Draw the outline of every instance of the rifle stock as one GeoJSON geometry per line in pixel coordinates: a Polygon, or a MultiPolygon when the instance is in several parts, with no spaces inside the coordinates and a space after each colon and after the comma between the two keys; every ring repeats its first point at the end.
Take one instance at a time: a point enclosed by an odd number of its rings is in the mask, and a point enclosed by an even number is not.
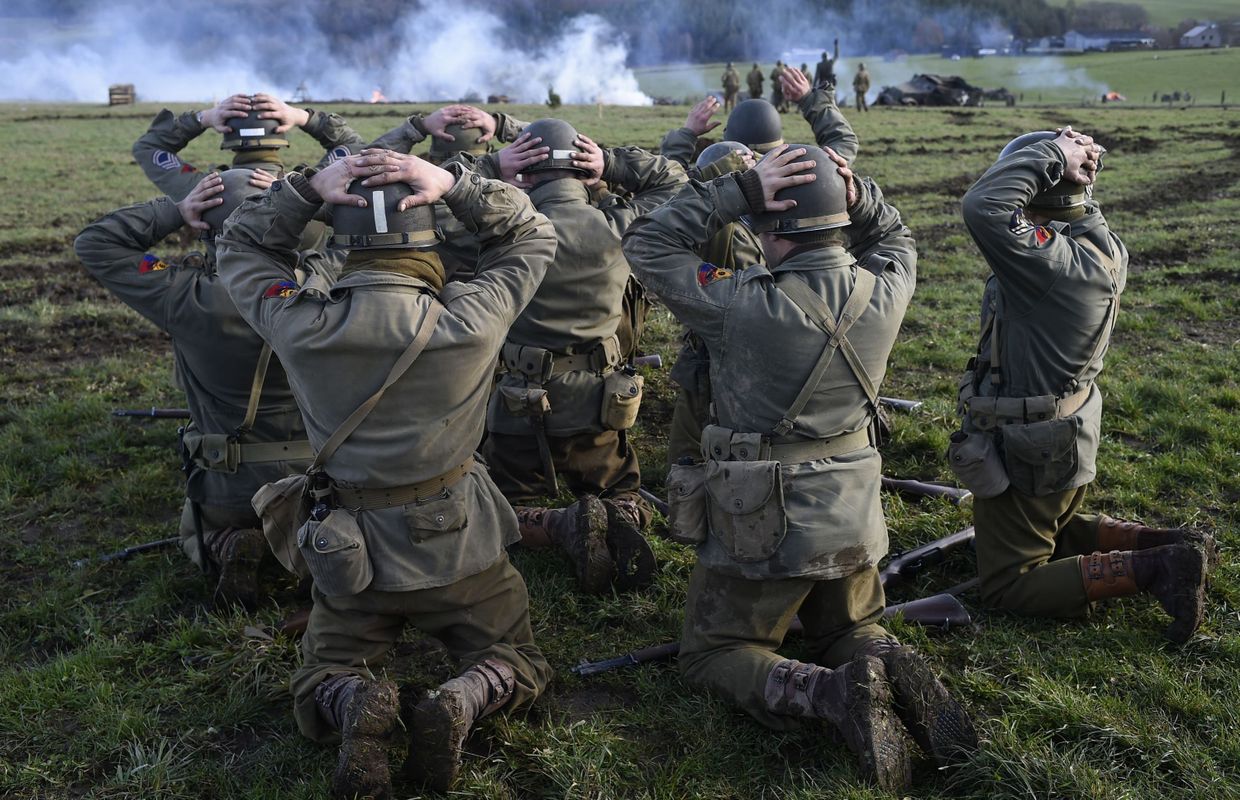
{"type": "Polygon", "coordinates": [[[880,579],[885,588],[892,588],[910,579],[925,568],[940,563],[952,552],[971,543],[976,535],[972,525],[955,533],[904,552],[893,555],[886,566],[880,571],[880,579]]]}
{"type": "Polygon", "coordinates": [[[131,546],[115,552],[95,557],[74,561],[72,566],[76,569],[81,569],[93,562],[104,563],[128,559],[131,555],[174,545],[180,542],[180,537],[170,537],[164,539],[131,546]]]}
{"type": "Polygon", "coordinates": [[[923,401],[918,401],[896,398],[879,396],[879,404],[887,407],[909,412],[919,409],[923,405],[923,401]]]}
{"type": "Polygon", "coordinates": [[[663,365],[661,354],[650,354],[633,358],[633,362],[634,366],[647,366],[656,369],[661,369],[663,365]]]}

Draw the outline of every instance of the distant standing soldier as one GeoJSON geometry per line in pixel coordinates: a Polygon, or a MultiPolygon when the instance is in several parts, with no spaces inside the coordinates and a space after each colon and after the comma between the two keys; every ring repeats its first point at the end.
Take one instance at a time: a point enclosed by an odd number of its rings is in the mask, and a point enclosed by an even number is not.
{"type": "Polygon", "coordinates": [[[809,70],[807,63],[802,63],[800,68],[800,72],[804,75],[807,81],[812,85],[813,81],[813,77],[811,72],[809,70]]]}
{"type": "Polygon", "coordinates": [[[813,81],[814,87],[821,87],[828,84],[834,87],[836,80],[834,65],[839,58],[839,41],[837,37],[834,41],[834,58],[829,57],[827,52],[823,52],[819,63],[817,64],[813,81]]]}
{"type": "Polygon", "coordinates": [[[780,79],[786,69],[782,62],[777,60],[776,64],[770,74],[772,85],[771,103],[781,114],[787,110],[783,93],[783,88],[780,79]]]}
{"type": "Polygon", "coordinates": [[[765,77],[758,64],[755,62],[752,67],[751,71],[747,74],[747,83],[751,99],[762,99],[763,90],[763,84],[765,77]]]}
{"type": "Polygon", "coordinates": [[[870,88],[871,84],[870,76],[863,62],[858,64],[858,70],[853,79],[852,83],[855,95],[855,106],[858,111],[868,111],[868,104],[866,95],[870,88]]]}
{"type": "Polygon", "coordinates": [[[1154,596],[1173,619],[1163,635],[1184,644],[1200,624],[1204,613],[1204,584],[1213,542],[1209,536],[1183,529],[1157,529],[1078,511],[1096,471],[1103,400],[1097,382],[1110,341],[1127,275],[1128,253],[1090,197],[1103,152],[1089,136],[1066,129],[1028,133],[1012,140],[962,200],[965,225],[992,270],[983,294],[981,334],[977,353],[960,383],[961,430],[952,436],[948,462],[975,495],[973,506],[981,600],[987,605],[1030,617],[1085,617],[1096,600],[1142,593],[1154,596]]]}
{"type": "Polygon", "coordinates": [[[721,79],[724,92],[724,107],[725,113],[730,111],[736,104],[740,88],[740,77],[732,62],[728,62],[721,79]]]}

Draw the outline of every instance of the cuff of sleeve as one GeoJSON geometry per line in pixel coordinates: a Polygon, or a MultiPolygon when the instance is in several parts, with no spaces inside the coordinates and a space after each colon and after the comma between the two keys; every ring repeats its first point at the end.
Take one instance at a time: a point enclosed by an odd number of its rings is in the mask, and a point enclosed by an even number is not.
{"type": "Polygon", "coordinates": [[[603,149],[602,152],[604,166],[600,177],[609,184],[614,185],[625,186],[623,165],[622,160],[615,157],[615,150],[603,149]]]}
{"type": "Polygon", "coordinates": [[[850,220],[850,226],[862,227],[875,216],[877,210],[874,195],[871,189],[871,178],[862,179],[854,176],[854,183],[857,195],[857,199],[847,210],[850,220]]]}
{"type": "Polygon", "coordinates": [[[410,116],[407,120],[408,124],[424,138],[429,135],[429,131],[426,129],[424,121],[425,117],[422,113],[417,113],[410,116]]]}
{"type": "Polygon", "coordinates": [[[455,216],[459,219],[464,219],[464,214],[474,208],[480,200],[482,189],[483,178],[460,162],[454,162],[444,166],[456,179],[452,187],[443,195],[442,199],[455,216]]]}
{"type": "MultiPolygon", "coordinates": [[[[298,197],[308,203],[317,206],[323,204],[323,199],[311,185],[310,180],[317,171],[313,168],[309,168],[302,172],[290,172],[284,180],[298,197]]],[[[272,185],[274,190],[279,184],[272,185]]]]}
{"type": "Polygon", "coordinates": [[[750,169],[736,176],[736,182],[742,195],[747,208],[747,213],[760,214],[765,211],[765,202],[763,189],[760,178],[754,170],[750,169]]]}
{"type": "Polygon", "coordinates": [[[741,180],[747,173],[733,173],[719,177],[711,182],[717,213],[724,219],[730,222],[753,212],[742,188],[741,180]]]}
{"type": "Polygon", "coordinates": [[[197,136],[203,133],[206,129],[204,125],[199,122],[197,115],[200,112],[194,111],[186,111],[179,116],[178,123],[183,129],[192,136],[197,136]]]}
{"type": "Polygon", "coordinates": [[[307,121],[304,125],[300,126],[302,130],[312,135],[315,131],[321,127],[326,115],[322,112],[307,107],[304,109],[308,115],[307,121]]]}
{"type": "Polygon", "coordinates": [[[1047,172],[1050,182],[1043,190],[1048,189],[1056,184],[1062,179],[1064,170],[1066,166],[1066,157],[1059,145],[1053,141],[1047,141],[1044,150],[1052,160],[1052,163],[1048,165],[1047,172]]]}
{"type": "Polygon", "coordinates": [[[172,197],[163,196],[154,201],[155,215],[155,231],[157,240],[164,238],[182,227],[185,223],[180,211],[172,197]]]}

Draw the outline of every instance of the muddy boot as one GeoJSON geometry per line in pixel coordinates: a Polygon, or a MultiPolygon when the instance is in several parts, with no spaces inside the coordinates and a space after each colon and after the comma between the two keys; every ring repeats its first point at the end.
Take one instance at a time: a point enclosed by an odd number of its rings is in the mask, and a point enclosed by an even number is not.
{"type": "Polygon", "coordinates": [[[1207,558],[1207,568],[1211,573],[1217,565],[1218,559],[1217,545],[1213,536],[1193,530],[1181,528],[1152,528],[1136,522],[1130,522],[1106,516],[1101,516],[1098,527],[1098,548],[1099,552],[1144,550],[1161,546],[1182,543],[1189,544],[1203,551],[1207,558]]]}
{"type": "Polygon", "coordinates": [[[409,752],[405,767],[410,779],[434,791],[447,792],[455,782],[460,769],[463,743],[473,725],[480,719],[500,709],[511,699],[515,685],[515,677],[509,664],[489,658],[433,690],[414,708],[409,752]]]}
{"type": "Polygon", "coordinates": [[[1092,602],[1101,599],[1144,593],[1154,596],[1174,621],[1162,632],[1169,641],[1181,644],[1187,641],[1199,626],[1204,616],[1206,557],[1202,551],[1185,542],[1135,551],[1113,551],[1107,554],[1095,553],[1081,559],[1082,578],[1088,600],[1092,602]]]}
{"type": "Polygon", "coordinates": [[[391,681],[370,681],[352,674],[342,674],[330,677],[316,688],[315,700],[321,716],[327,724],[339,731],[342,739],[337,762],[332,778],[331,795],[332,799],[373,798],[383,800],[390,795],[391,785],[387,745],[399,717],[398,689],[391,681]]]}
{"type": "Polygon", "coordinates": [[[656,564],[652,548],[641,531],[640,517],[635,501],[620,499],[607,499],[602,502],[606,508],[607,520],[606,544],[614,565],[613,584],[618,591],[644,588],[653,582],[656,564]]]}
{"type": "Polygon", "coordinates": [[[238,605],[248,610],[254,610],[258,604],[258,571],[267,548],[266,541],[260,530],[229,528],[221,532],[208,543],[208,549],[213,560],[218,565],[219,577],[211,599],[215,606],[238,605]]]}
{"type": "Polygon", "coordinates": [[[839,731],[848,746],[857,757],[861,773],[886,791],[903,791],[911,784],[911,764],[903,730],[892,706],[892,695],[882,662],[874,657],[861,656],[835,670],[790,660],[778,662],[768,676],[764,692],[767,709],[776,714],[829,720],[839,731]]]}
{"type": "Polygon", "coordinates": [[[858,651],[859,655],[874,656],[882,661],[895,698],[895,707],[904,725],[922,750],[941,767],[965,761],[978,747],[977,734],[967,713],[953,698],[925,661],[910,647],[901,645],[893,639],[876,639],[865,644],[858,651]]]}
{"type": "Polygon", "coordinates": [[[601,594],[609,588],[613,567],[607,544],[608,521],[607,510],[599,499],[592,495],[584,495],[573,504],[563,509],[552,509],[520,506],[516,510],[523,543],[533,547],[555,545],[565,552],[574,566],[579,589],[586,594],[601,594]]]}

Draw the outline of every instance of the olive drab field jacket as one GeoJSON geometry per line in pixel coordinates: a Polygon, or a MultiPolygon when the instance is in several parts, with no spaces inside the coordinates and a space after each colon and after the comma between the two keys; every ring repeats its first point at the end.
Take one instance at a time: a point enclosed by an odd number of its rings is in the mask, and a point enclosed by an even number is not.
{"type": "MultiPolygon", "coordinates": [[[[185,223],[172,199],[164,198],[120,209],[87,226],[75,242],[76,253],[88,271],[119,299],[172,337],[174,355],[194,427],[204,434],[232,434],[244,421],[263,340],[241,315],[213,266],[197,254],[178,262],[165,261],[151,251],[185,223]]],[[[187,495],[198,503],[248,509],[252,495],[262,485],[308,467],[307,461],[240,463],[234,472],[199,469],[190,474],[187,495]]],[[[245,443],[305,441],[306,433],[281,363],[273,358],[268,366],[253,428],[240,440],[245,443]]]]}
{"type": "Polygon", "coordinates": [[[231,216],[219,243],[220,273],[244,317],[268,340],[285,365],[316,452],[331,434],[383,384],[385,377],[416,336],[433,305],[443,308],[425,349],[325,464],[335,486],[347,489],[384,489],[424,483],[468,465],[465,477],[425,500],[355,512],[373,570],[372,590],[403,591],[447,585],[492,566],[518,537],[515,515],[481,464],[472,464],[472,455],[483,435],[484,411],[501,345],[511,325],[535,292],[556,252],[553,228],[520,190],[452,164],[457,183],[442,198],[451,212],[481,243],[477,277],[468,282],[451,282],[438,292],[421,279],[385,271],[367,270],[363,261],[330,288],[313,280],[299,287],[293,279],[293,251],[302,229],[322,204],[304,197],[287,181],[277,182],[265,195],[247,202],[231,216]]]}
{"type": "MultiPolygon", "coordinates": [[[[820,147],[833,149],[851,165],[859,153],[859,140],[849,123],[836,104],[833,92],[817,88],[807,93],[798,103],[798,107],[814,133],[815,143],[820,147]]],[[[687,128],[682,127],[668,132],[661,142],[660,153],[687,168],[693,160],[697,137],[687,128]]]]}
{"type": "MultiPolygon", "coordinates": [[[[769,437],[776,443],[809,444],[845,435],[863,446],[833,457],[789,460],[780,467],[788,529],[769,558],[737,560],[713,533],[698,549],[699,561],[713,569],[752,579],[798,577],[837,579],[877,564],[887,551],[888,538],[879,498],[880,456],[864,436],[875,413],[847,359],[835,354],[790,431],[776,438],[774,433],[827,347],[828,337],[780,285],[784,281],[802,280],[837,320],[861,269],[876,275],[872,294],[847,335],[876,390],[884,377],[887,360],[916,284],[916,250],[912,235],[872,181],[858,181],[858,200],[850,210],[851,224],[844,230],[852,250],[834,247],[801,250],[772,270],[759,263],[735,272],[702,261],[698,253],[703,242],[750,210],[735,176],[723,176],[707,184],[693,184],[668,203],[631,226],[623,245],[634,271],[676,316],[705,342],[711,358],[710,379],[718,425],[742,438],[769,437]]],[[[727,455],[708,452],[709,426],[704,434],[704,456],[722,461],[727,455]]],[[[753,454],[733,446],[733,456],[753,458],[753,454]]]]}
{"type": "MultiPolygon", "coordinates": [[[[175,116],[169,109],[162,109],[149,128],[135,143],[132,150],[134,158],[147,177],[163,192],[176,201],[184,199],[202,178],[199,168],[180,158],[179,153],[193,140],[209,129],[198,122],[195,111],[187,111],[175,116]]],[[[322,167],[340,158],[361,152],[364,141],[339,115],[308,109],[311,118],[302,129],[320,143],[326,152],[317,166],[322,167]]]]}
{"type": "MultiPolygon", "coordinates": [[[[686,181],[683,169],[673,162],[634,147],[605,150],[603,179],[612,187],[621,187],[633,195],[629,200],[613,199],[599,206],[592,205],[588,188],[577,178],[550,180],[529,189],[530,202],[553,223],[558,243],[555,260],[527,308],[515,321],[507,337],[509,346],[538,348],[556,354],[588,357],[612,346],[621,318],[623,295],[631,272],[621,248],[621,235],[636,218],[669,200],[686,181]]],[[[545,417],[546,432],[557,437],[604,430],[599,416],[603,401],[603,379],[596,369],[583,368],[557,374],[545,383],[552,412],[545,417]]],[[[501,400],[501,389],[525,387],[530,377],[510,370],[502,379],[488,411],[488,430],[520,436],[531,432],[528,417],[511,413],[501,400]]],[[[499,174],[495,155],[478,160],[479,169],[490,174],[499,174]]]]}
{"type": "Polygon", "coordinates": [[[1111,232],[1098,206],[1089,200],[1085,216],[1073,222],[1052,221],[1034,226],[1023,212],[1034,196],[1059,182],[1066,164],[1061,150],[1051,140],[1030,145],[993,165],[963,197],[963,221],[992,271],[983,298],[982,335],[971,388],[981,398],[1024,399],[1025,414],[1010,414],[1011,403],[998,403],[998,414],[975,411],[965,415],[965,430],[992,430],[1005,445],[1009,473],[1018,472],[1032,480],[1022,481],[1012,474],[1014,486],[1028,494],[1042,494],[1076,488],[1095,477],[1102,402],[1095,382],[1100,374],[1126,280],[1128,253],[1119,238],[1111,232]],[[1069,414],[1043,409],[1029,398],[1045,398],[1047,407],[1070,405],[1069,414]],[[1041,459],[1044,452],[1052,463],[1037,465],[1028,461],[1041,459]]]}

